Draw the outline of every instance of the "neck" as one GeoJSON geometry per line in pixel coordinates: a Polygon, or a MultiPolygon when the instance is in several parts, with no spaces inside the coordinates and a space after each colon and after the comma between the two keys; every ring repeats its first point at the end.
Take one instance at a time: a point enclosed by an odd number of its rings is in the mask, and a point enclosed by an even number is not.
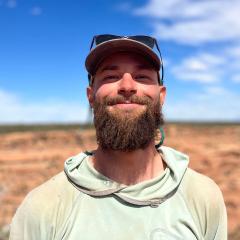
{"type": "Polygon", "coordinates": [[[164,170],[165,166],[160,154],[156,151],[155,146],[153,141],[144,149],[139,149],[129,152],[109,150],[102,149],[100,145],[94,153],[93,158],[91,158],[90,162],[94,167],[98,171],[107,177],[119,183],[127,185],[132,185],[156,177],[164,170]]]}

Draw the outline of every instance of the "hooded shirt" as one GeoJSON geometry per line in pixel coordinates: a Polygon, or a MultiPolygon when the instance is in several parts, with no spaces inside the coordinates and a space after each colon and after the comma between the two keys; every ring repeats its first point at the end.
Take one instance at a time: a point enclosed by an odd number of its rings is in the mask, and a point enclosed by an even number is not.
{"type": "Polygon", "coordinates": [[[11,225],[10,240],[70,240],[119,239],[155,240],[159,239],[176,240],[223,240],[227,239],[227,221],[226,210],[221,191],[211,179],[188,168],[189,160],[187,156],[171,148],[162,146],[158,150],[166,164],[165,170],[157,177],[129,186],[115,182],[97,171],[89,162],[92,153],[81,153],[66,160],[63,173],[62,172],[29,193],[16,212],[11,225]]]}

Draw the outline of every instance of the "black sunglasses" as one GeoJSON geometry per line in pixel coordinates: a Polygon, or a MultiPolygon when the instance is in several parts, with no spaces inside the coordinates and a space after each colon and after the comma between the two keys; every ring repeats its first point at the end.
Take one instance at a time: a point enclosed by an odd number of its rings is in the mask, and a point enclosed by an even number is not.
{"type": "MultiPolygon", "coordinates": [[[[95,43],[96,46],[107,41],[117,39],[125,38],[129,39],[134,40],[143,44],[151,48],[152,50],[156,45],[156,48],[158,51],[160,59],[160,73],[162,74],[158,74],[159,82],[160,85],[164,84],[163,83],[164,71],[162,57],[160,49],[156,39],[150,36],[143,35],[127,36],[122,36],[107,34],[104,34],[100,35],[95,35],[92,40],[90,47],[90,52],[95,43]]],[[[89,75],[88,74],[89,82],[91,77],[90,75],[89,75]]]]}

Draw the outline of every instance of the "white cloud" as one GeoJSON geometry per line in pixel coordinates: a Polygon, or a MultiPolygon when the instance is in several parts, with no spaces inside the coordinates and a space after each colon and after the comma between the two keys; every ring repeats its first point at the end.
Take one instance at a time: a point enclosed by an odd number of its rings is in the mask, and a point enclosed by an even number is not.
{"type": "Polygon", "coordinates": [[[153,17],[158,18],[169,19],[167,18],[176,19],[189,19],[197,17],[199,18],[208,16],[211,12],[211,14],[216,14],[218,7],[217,1],[215,0],[210,1],[212,2],[206,1],[202,1],[180,0],[174,0],[164,1],[160,2],[159,0],[150,0],[146,5],[135,10],[134,13],[138,15],[144,15],[153,17]]]}
{"type": "Polygon", "coordinates": [[[164,108],[165,116],[167,120],[192,121],[240,121],[240,104],[239,106],[240,99],[240,95],[235,94],[219,86],[215,86],[213,87],[204,89],[203,92],[193,93],[177,101],[167,102],[164,108]]]}
{"type": "Polygon", "coordinates": [[[9,104],[13,104],[18,101],[17,100],[17,99],[15,95],[11,93],[4,91],[0,89],[0,106],[3,106],[9,104]]]}
{"type": "Polygon", "coordinates": [[[236,45],[231,46],[227,48],[225,52],[227,53],[225,54],[227,54],[231,57],[240,59],[238,58],[240,58],[240,44],[236,44],[236,45]]]}
{"type": "Polygon", "coordinates": [[[240,40],[238,44],[229,45],[224,49],[222,54],[224,54],[224,55],[227,60],[227,66],[229,70],[229,72],[235,75],[240,75],[240,40]]]}
{"type": "Polygon", "coordinates": [[[240,5],[240,0],[225,0],[221,1],[217,0],[213,0],[209,1],[205,0],[200,1],[184,0],[170,0],[166,1],[150,0],[145,6],[138,8],[133,11],[134,14],[155,18],[156,21],[153,21],[153,24],[155,35],[160,38],[166,40],[171,40],[180,43],[191,45],[213,42],[231,40],[235,41],[235,40],[240,38],[240,23],[239,19],[240,5]],[[167,20],[167,24],[165,20],[167,20]]]}
{"type": "Polygon", "coordinates": [[[15,0],[9,0],[6,2],[6,6],[9,8],[15,8],[17,5],[17,1],[15,0]]]}
{"type": "Polygon", "coordinates": [[[146,4],[140,7],[131,10],[134,15],[149,17],[153,28],[153,35],[162,40],[171,41],[188,46],[195,46],[194,50],[198,52],[189,57],[184,56],[178,64],[172,59],[170,68],[177,79],[188,81],[192,81],[204,83],[214,83],[226,80],[238,83],[240,72],[240,23],[239,19],[240,7],[240,1],[238,0],[174,0],[161,1],[157,0],[148,0],[146,4]],[[199,52],[200,46],[205,48],[203,52],[199,52]]]}
{"type": "Polygon", "coordinates": [[[6,91],[0,90],[0,112],[1,114],[0,123],[32,123],[37,122],[37,123],[60,122],[83,122],[87,120],[88,107],[76,102],[65,102],[62,100],[49,100],[38,102],[27,102],[23,101],[20,97],[14,94],[10,93],[6,91]]]}
{"type": "Polygon", "coordinates": [[[34,16],[38,16],[42,14],[42,8],[41,8],[37,6],[33,7],[30,11],[30,14],[34,16]]]}
{"type": "Polygon", "coordinates": [[[172,67],[172,71],[176,78],[181,80],[188,81],[194,81],[204,83],[212,83],[217,82],[221,80],[222,71],[222,67],[225,63],[225,59],[221,57],[206,53],[201,53],[201,54],[187,58],[183,59],[181,63],[172,67]]]}
{"type": "Polygon", "coordinates": [[[220,97],[225,96],[230,94],[231,96],[231,93],[229,91],[222,87],[218,86],[209,86],[211,87],[206,87],[205,90],[205,94],[209,94],[218,96],[220,97]]]}
{"type": "Polygon", "coordinates": [[[240,83],[240,74],[237,74],[232,77],[233,82],[238,83],[240,83]]]}

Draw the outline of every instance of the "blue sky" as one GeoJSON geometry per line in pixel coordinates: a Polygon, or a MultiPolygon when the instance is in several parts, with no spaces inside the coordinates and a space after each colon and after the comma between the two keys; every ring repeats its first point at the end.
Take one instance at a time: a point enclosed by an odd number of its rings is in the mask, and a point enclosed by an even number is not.
{"type": "Polygon", "coordinates": [[[122,35],[133,35],[142,34],[155,36],[160,44],[165,66],[165,83],[168,92],[164,110],[166,120],[195,121],[240,121],[240,23],[239,19],[240,7],[240,0],[193,0],[170,0],[166,1],[156,0],[125,1],[115,0],[80,1],[14,0],[0,0],[0,123],[36,123],[59,122],[83,122],[87,120],[88,104],[86,97],[87,76],[84,66],[85,57],[88,53],[92,36],[96,34],[107,33],[122,35]]]}

